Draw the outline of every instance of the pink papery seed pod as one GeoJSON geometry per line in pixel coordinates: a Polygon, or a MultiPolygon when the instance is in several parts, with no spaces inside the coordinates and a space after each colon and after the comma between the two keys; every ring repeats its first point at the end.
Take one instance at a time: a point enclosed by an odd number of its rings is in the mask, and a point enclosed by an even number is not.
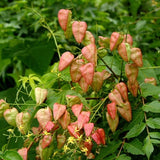
{"type": "Polygon", "coordinates": [[[72,81],[73,82],[78,82],[81,78],[82,77],[80,69],[81,66],[84,65],[84,60],[82,59],[77,59],[73,60],[73,62],[71,64],[70,69],[70,73],[72,81]]]}
{"type": "Polygon", "coordinates": [[[44,135],[43,139],[42,140],[42,144],[41,142],[42,149],[44,149],[49,146],[52,142],[52,135],[44,135]]]}
{"type": "Polygon", "coordinates": [[[104,146],[105,144],[105,132],[103,128],[98,128],[97,131],[101,138],[101,142],[104,146]]]}
{"type": "Polygon", "coordinates": [[[126,35],[125,33],[124,38],[122,42],[130,44],[132,47],[133,43],[133,39],[131,35],[129,34],[126,35]]]}
{"type": "Polygon", "coordinates": [[[70,24],[69,19],[72,19],[69,17],[73,14],[72,13],[70,10],[66,9],[60,9],[58,13],[58,20],[61,27],[65,32],[67,30],[67,26],[69,22],[70,24]]]}
{"type": "Polygon", "coordinates": [[[89,85],[91,85],[93,81],[94,71],[94,67],[92,63],[88,63],[80,67],[80,70],[82,75],[84,79],[87,83],[89,85]]]}
{"type": "Polygon", "coordinates": [[[81,129],[85,126],[83,125],[89,122],[89,118],[86,114],[82,114],[82,112],[78,117],[78,129],[81,129]]]}
{"type": "Polygon", "coordinates": [[[43,103],[47,97],[48,92],[47,89],[43,89],[39,87],[38,87],[36,88],[35,89],[35,93],[36,103],[39,105],[43,103]]]}
{"type": "Polygon", "coordinates": [[[96,145],[100,145],[102,143],[101,138],[101,137],[98,132],[97,129],[91,136],[93,140],[98,144],[96,145]]]}
{"type": "Polygon", "coordinates": [[[120,33],[116,32],[114,32],[111,34],[110,41],[110,50],[112,51],[116,49],[118,45],[122,42],[123,38],[123,37],[120,33]]]}
{"type": "Polygon", "coordinates": [[[138,97],[137,96],[139,85],[137,80],[135,80],[134,83],[133,83],[129,81],[127,82],[129,91],[131,92],[134,97],[138,97]]]}
{"type": "Polygon", "coordinates": [[[83,145],[84,145],[85,148],[87,148],[87,151],[85,155],[88,156],[91,152],[93,145],[93,143],[91,142],[87,142],[85,141],[83,145]]]}
{"type": "Polygon", "coordinates": [[[75,137],[76,139],[79,138],[80,134],[78,130],[76,129],[78,129],[76,124],[71,124],[67,127],[69,132],[71,136],[75,137]]]}
{"type": "Polygon", "coordinates": [[[41,126],[44,131],[45,129],[45,127],[48,122],[48,121],[52,121],[53,116],[52,118],[52,112],[50,108],[48,107],[44,108],[39,109],[37,113],[36,112],[36,116],[40,126],[41,126]]]}
{"type": "Polygon", "coordinates": [[[16,127],[16,117],[18,113],[18,110],[15,108],[11,108],[13,109],[6,109],[3,115],[4,115],[4,117],[8,124],[12,126],[16,127]]]}
{"type": "Polygon", "coordinates": [[[82,102],[81,104],[74,104],[72,107],[72,111],[77,118],[82,110],[83,106],[82,102]]]}
{"type": "Polygon", "coordinates": [[[27,112],[20,112],[22,113],[18,113],[16,117],[16,123],[17,127],[19,130],[23,135],[26,134],[29,129],[29,127],[30,117],[31,117],[29,113],[27,112]]]}
{"type": "Polygon", "coordinates": [[[95,44],[90,44],[82,48],[81,52],[83,56],[87,59],[87,61],[91,63],[95,66],[97,65],[97,49],[95,44]]]}
{"type": "Polygon", "coordinates": [[[64,114],[66,110],[66,106],[58,103],[55,103],[53,106],[53,115],[55,120],[57,120],[64,114]]]}
{"type": "Polygon", "coordinates": [[[108,37],[98,36],[99,39],[98,42],[100,46],[105,48],[109,48],[110,44],[110,38],[108,37]]]}
{"type": "Polygon", "coordinates": [[[132,119],[132,111],[131,107],[130,102],[125,102],[123,106],[124,107],[118,107],[118,111],[123,118],[127,121],[130,122],[132,119]]]}
{"type": "Polygon", "coordinates": [[[123,101],[121,95],[117,89],[114,89],[110,94],[109,92],[109,96],[108,94],[110,101],[111,101],[116,103],[117,105],[122,106],[124,102],[123,101]]]}
{"type": "Polygon", "coordinates": [[[23,148],[18,150],[19,155],[24,159],[22,160],[27,160],[28,149],[27,148],[23,148]]]}
{"type": "Polygon", "coordinates": [[[81,114],[86,116],[90,117],[91,112],[89,111],[82,111],[81,114]]]}
{"type": "Polygon", "coordinates": [[[39,124],[39,127],[32,127],[32,131],[34,135],[39,135],[42,130],[42,128],[39,124]]]}
{"type": "Polygon", "coordinates": [[[126,64],[125,67],[125,73],[127,77],[131,84],[132,82],[132,84],[136,81],[138,74],[138,66],[137,68],[136,64],[132,63],[133,64],[126,64]]]}
{"type": "Polygon", "coordinates": [[[61,57],[60,60],[58,68],[60,72],[61,71],[68,67],[72,62],[74,58],[74,55],[72,53],[68,52],[64,52],[61,57]]]}
{"type": "Polygon", "coordinates": [[[108,71],[104,70],[101,72],[103,76],[103,80],[104,80],[108,79],[111,75],[108,71]]]}
{"type": "Polygon", "coordinates": [[[117,109],[116,104],[117,103],[113,102],[109,104],[107,104],[107,109],[108,113],[113,120],[115,120],[117,113],[117,109]]]}
{"type": "Polygon", "coordinates": [[[5,100],[1,99],[0,102],[0,118],[3,117],[3,114],[6,109],[9,109],[9,105],[5,100]]]}
{"type": "Polygon", "coordinates": [[[55,128],[56,124],[51,121],[48,121],[45,127],[45,130],[48,132],[53,132],[55,128]]]}
{"type": "Polygon", "coordinates": [[[67,129],[68,125],[69,125],[71,120],[70,117],[70,113],[66,110],[64,114],[58,119],[58,121],[64,130],[67,129]]]}
{"type": "Polygon", "coordinates": [[[66,141],[66,136],[64,135],[58,134],[57,137],[57,148],[60,149],[63,147],[66,141]]]}
{"type": "Polygon", "coordinates": [[[77,43],[81,43],[85,36],[87,28],[87,26],[86,22],[80,21],[81,22],[77,21],[74,21],[72,25],[72,30],[74,37],[77,42],[77,43]]]}
{"type": "Polygon", "coordinates": [[[76,104],[81,104],[81,100],[78,96],[70,95],[66,95],[67,105],[68,106],[70,107],[76,104]]]}
{"type": "Polygon", "coordinates": [[[156,86],[157,82],[156,84],[156,79],[153,77],[149,77],[151,78],[145,78],[144,82],[147,83],[151,84],[155,86],[156,86]]]}
{"type": "Polygon", "coordinates": [[[79,82],[78,82],[80,86],[84,93],[86,93],[88,89],[89,85],[88,84],[82,76],[79,82]]]}
{"type": "Polygon", "coordinates": [[[142,67],[143,65],[142,57],[142,53],[140,49],[138,48],[131,48],[131,59],[138,67],[142,67]]]}
{"type": "Polygon", "coordinates": [[[110,128],[112,132],[115,132],[118,126],[119,122],[119,118],[118,113],[115,118],[116,119],[112,119],[108,112],[106,112],[106,117],[110,128]]]}
{"type": "Polygon", "coordinates": [[[91,86],[94,91],[98,92],[101,88],[103,84],[103,73],[101,72],[94,72],[93,82],[92,82],[91,86]]]}
{"type": "Polygon", "coordinates": [[[117,89],[121,95],[123,99],[123,101],[128,101],[128,90],[126,84],[123,82],[119,82],[121,83],[116,84],[115,89],[117,89]]]}
{"type": "Polygon", "coordinates": [[[92,132],[94,127],[94,123],[87,123],[85,124],[84,125],[84,129],[86,137],[89,137],[90,136],[92,132]]]}
{"type": "Polygon", "coordinates": [[[118,52],[122,59],[127,62],[129,61],[131,56],[131,52],[130,45],[127,43],[121,43],[118,47],[118,52]]]}
{"type": "Polygon", "coordinates": [[[84,38],[82,42],[82,44],[86,46],[90,44],[95,44],[95,39],[92,33],[88,31],[87,30],[84,38]]]}

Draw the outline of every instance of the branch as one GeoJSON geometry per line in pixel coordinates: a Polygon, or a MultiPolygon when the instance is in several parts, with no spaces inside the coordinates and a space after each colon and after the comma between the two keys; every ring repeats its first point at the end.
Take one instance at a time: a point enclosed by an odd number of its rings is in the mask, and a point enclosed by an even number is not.
{"type": "Polygon", "coordinates": [[[98,56],[105,65],[112,73],[115,78],[118,79],[117,75],[115,74],[113,70],[109,67],[105,61],[98,55],[98,56]]]}

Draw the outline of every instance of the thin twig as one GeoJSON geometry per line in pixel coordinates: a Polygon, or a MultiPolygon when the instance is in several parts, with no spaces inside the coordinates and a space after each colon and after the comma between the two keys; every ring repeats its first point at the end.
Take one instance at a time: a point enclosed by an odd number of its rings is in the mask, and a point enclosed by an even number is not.
{"type": "Polygon", "coordinates": [[[117,159],[119,157],[122,150],[125,143],[125,139],[126,140],[125,138],[122,143],[121,147],[117,155],[117,159]]]}
{"type": "Polygon", "coordinates": [[[98,55],[98,56],[105,65],[112,73],[115,78],[118,79],[117,75],[115,74],[113,70],[109,67],[105,61],[98,55]]]}

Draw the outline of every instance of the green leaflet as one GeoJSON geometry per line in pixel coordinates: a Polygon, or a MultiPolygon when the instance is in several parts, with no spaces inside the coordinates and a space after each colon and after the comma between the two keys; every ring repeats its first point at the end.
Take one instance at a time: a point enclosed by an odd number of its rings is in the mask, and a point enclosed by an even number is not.
{"type": "Polygon", "coordinates": [[[154,150],[154,148],[150,139],[148,135],[144,141],[144,144],[143,149],[148,159],[149,160],[151,155],[154,150]]]}
{"type": "Polygon", "coordinates": [[[141,142],[137,139],[135,139],[129,143],[126,143],[125,142],[124,147],[127,151],[127,152],[132,154],[135,155],[144,155],[144,151],[142,149],[143,145],[142,142],[141,142]]]}
{"type": "Polygon", "coordinates": [[[21,156],[15,151],[6,151],[3,156],[3,159],[6,160],[23,160],[21,156]]]}
{"type": "Polygon", "coordinates": [[[151,128],[156,129],[160,129],[160,118],[148,118],[150,119],[146,119],[148,120],[146,121],[148,126],[151,128]]]}
{"type": "Polygon", "coordinates": [[[146,104],[141,108],[146,112],[150,112],[148,111],[155,113],[160,113],[160,102],[158,101],[154,101],[148,104],[146,104]]]}
{"type": "Polygon", "coordinates": [[[155,138],[160,139],[160,132],[150,132],[149,134],[151,138],[155,138]]]}
{"type": "Polygon", "coordinates": [[[126,138],[132,138],[138,136],[144,129],[146,125],[145,123],[141,122],[141,123],[136,125],[132,128],[130,130],[125,137],[126,138]]]}
{"type": "Polygon", "coordinates": [[[131,160],[131,157],[130,157],[125,154],[123,154],[119,156],[116,160],[131,160]]]}

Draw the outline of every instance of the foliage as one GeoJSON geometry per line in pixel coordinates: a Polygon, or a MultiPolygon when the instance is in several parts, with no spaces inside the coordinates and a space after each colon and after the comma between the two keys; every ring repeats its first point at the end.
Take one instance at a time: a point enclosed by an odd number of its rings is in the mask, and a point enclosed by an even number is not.
{"type": "Polygon", "coordinates": [[[160,158],[159,150],[160,148],[160,101],[160,47],[159,35],[160,17],[160,3],[155,0],[115,0],[97,0],[93,1],[85,0],[80,1],[72,0],[63,1],[61,0],[14,0],[1,0],[0,5],[0,98],[0,121],[1,125],[0,130],[0,158],[5,160],[14,159],[18,160],[25,159],[26,153],[20,149],[26,149],[27,153],[28,159],[33,159],[37,158],[46,159],[85,159],[89,158],[99,160],[103,159],[110,160],[151,159],[156,160],[160,158]],[[77,82],[73,81],[73,73],[70,68],[76,59],[83,59],[82,62],[85,68],[78,66],[83,80],[77,82]],[[72,19],[68,17],[66,28],[60,27],[58,16],[59,9],[70,9],[72,12],[72,19]],[[135,64],[140,65],[141,58],[138,58],[138,64],[133,57],[133,53],[131,48],[140,48],[143,56],[143,67],[135,67],[135,64]],[[123,53],[118,49],[125,35],[131,35],[133,39],[133,47],[126,38],[127,45],[122,45],[123,53]],[[87,24],[87,30],[93,35],[92,39],[84,42],[86,23],[87,24]],[[89,50],[91,55],[96,55],[94,49],[95,45],[98,52],[98,56],[90,59],[85,49],[89,50]],[[90,126],[94,125],[89,136],[86,136],[87,131],[84,124],[90,126]],[[156,81],[157,85],[144,82],[146,78],[152,78],[156,81]],[[129,73],[126,66],[134,62],[132,69],[133,76],[129,73]],[[99,35],[113,39],[108,42],[102,39],[100,40],[99,35]],[[14,121],[16,118],[16,127],[8,124],[10,119],[14,121]],[[78,27],[80,21],[85,21],[82,31],[78,27]],[[113,37],[113,32],[120,37],[116,43],[113,37]],[[15,113],[9,114],[14,107],[18,112],[19,116],[15,113]],[[76,28],[71,29],[73,21],[76,21],[76,28]],[[67,51],[73,55],[70,56],[61,54],[67,51]],[[95,38],[94,45],[88,47],[88,43],[91,43],[95,38]],[[115,49],[110,47],[111,43],[114,44],[115,49]],[[82,110],[77,111],[81,105],[83,105],[82,110]],[[128,82],[127,90],[124,88],[128,82]],[[63,69],[59,69],[61,65],[63,69]],[[71,124],[74,122],[78,124],[71,124]],[[106,74],[103,73],[104,69],[106,74]]]}

